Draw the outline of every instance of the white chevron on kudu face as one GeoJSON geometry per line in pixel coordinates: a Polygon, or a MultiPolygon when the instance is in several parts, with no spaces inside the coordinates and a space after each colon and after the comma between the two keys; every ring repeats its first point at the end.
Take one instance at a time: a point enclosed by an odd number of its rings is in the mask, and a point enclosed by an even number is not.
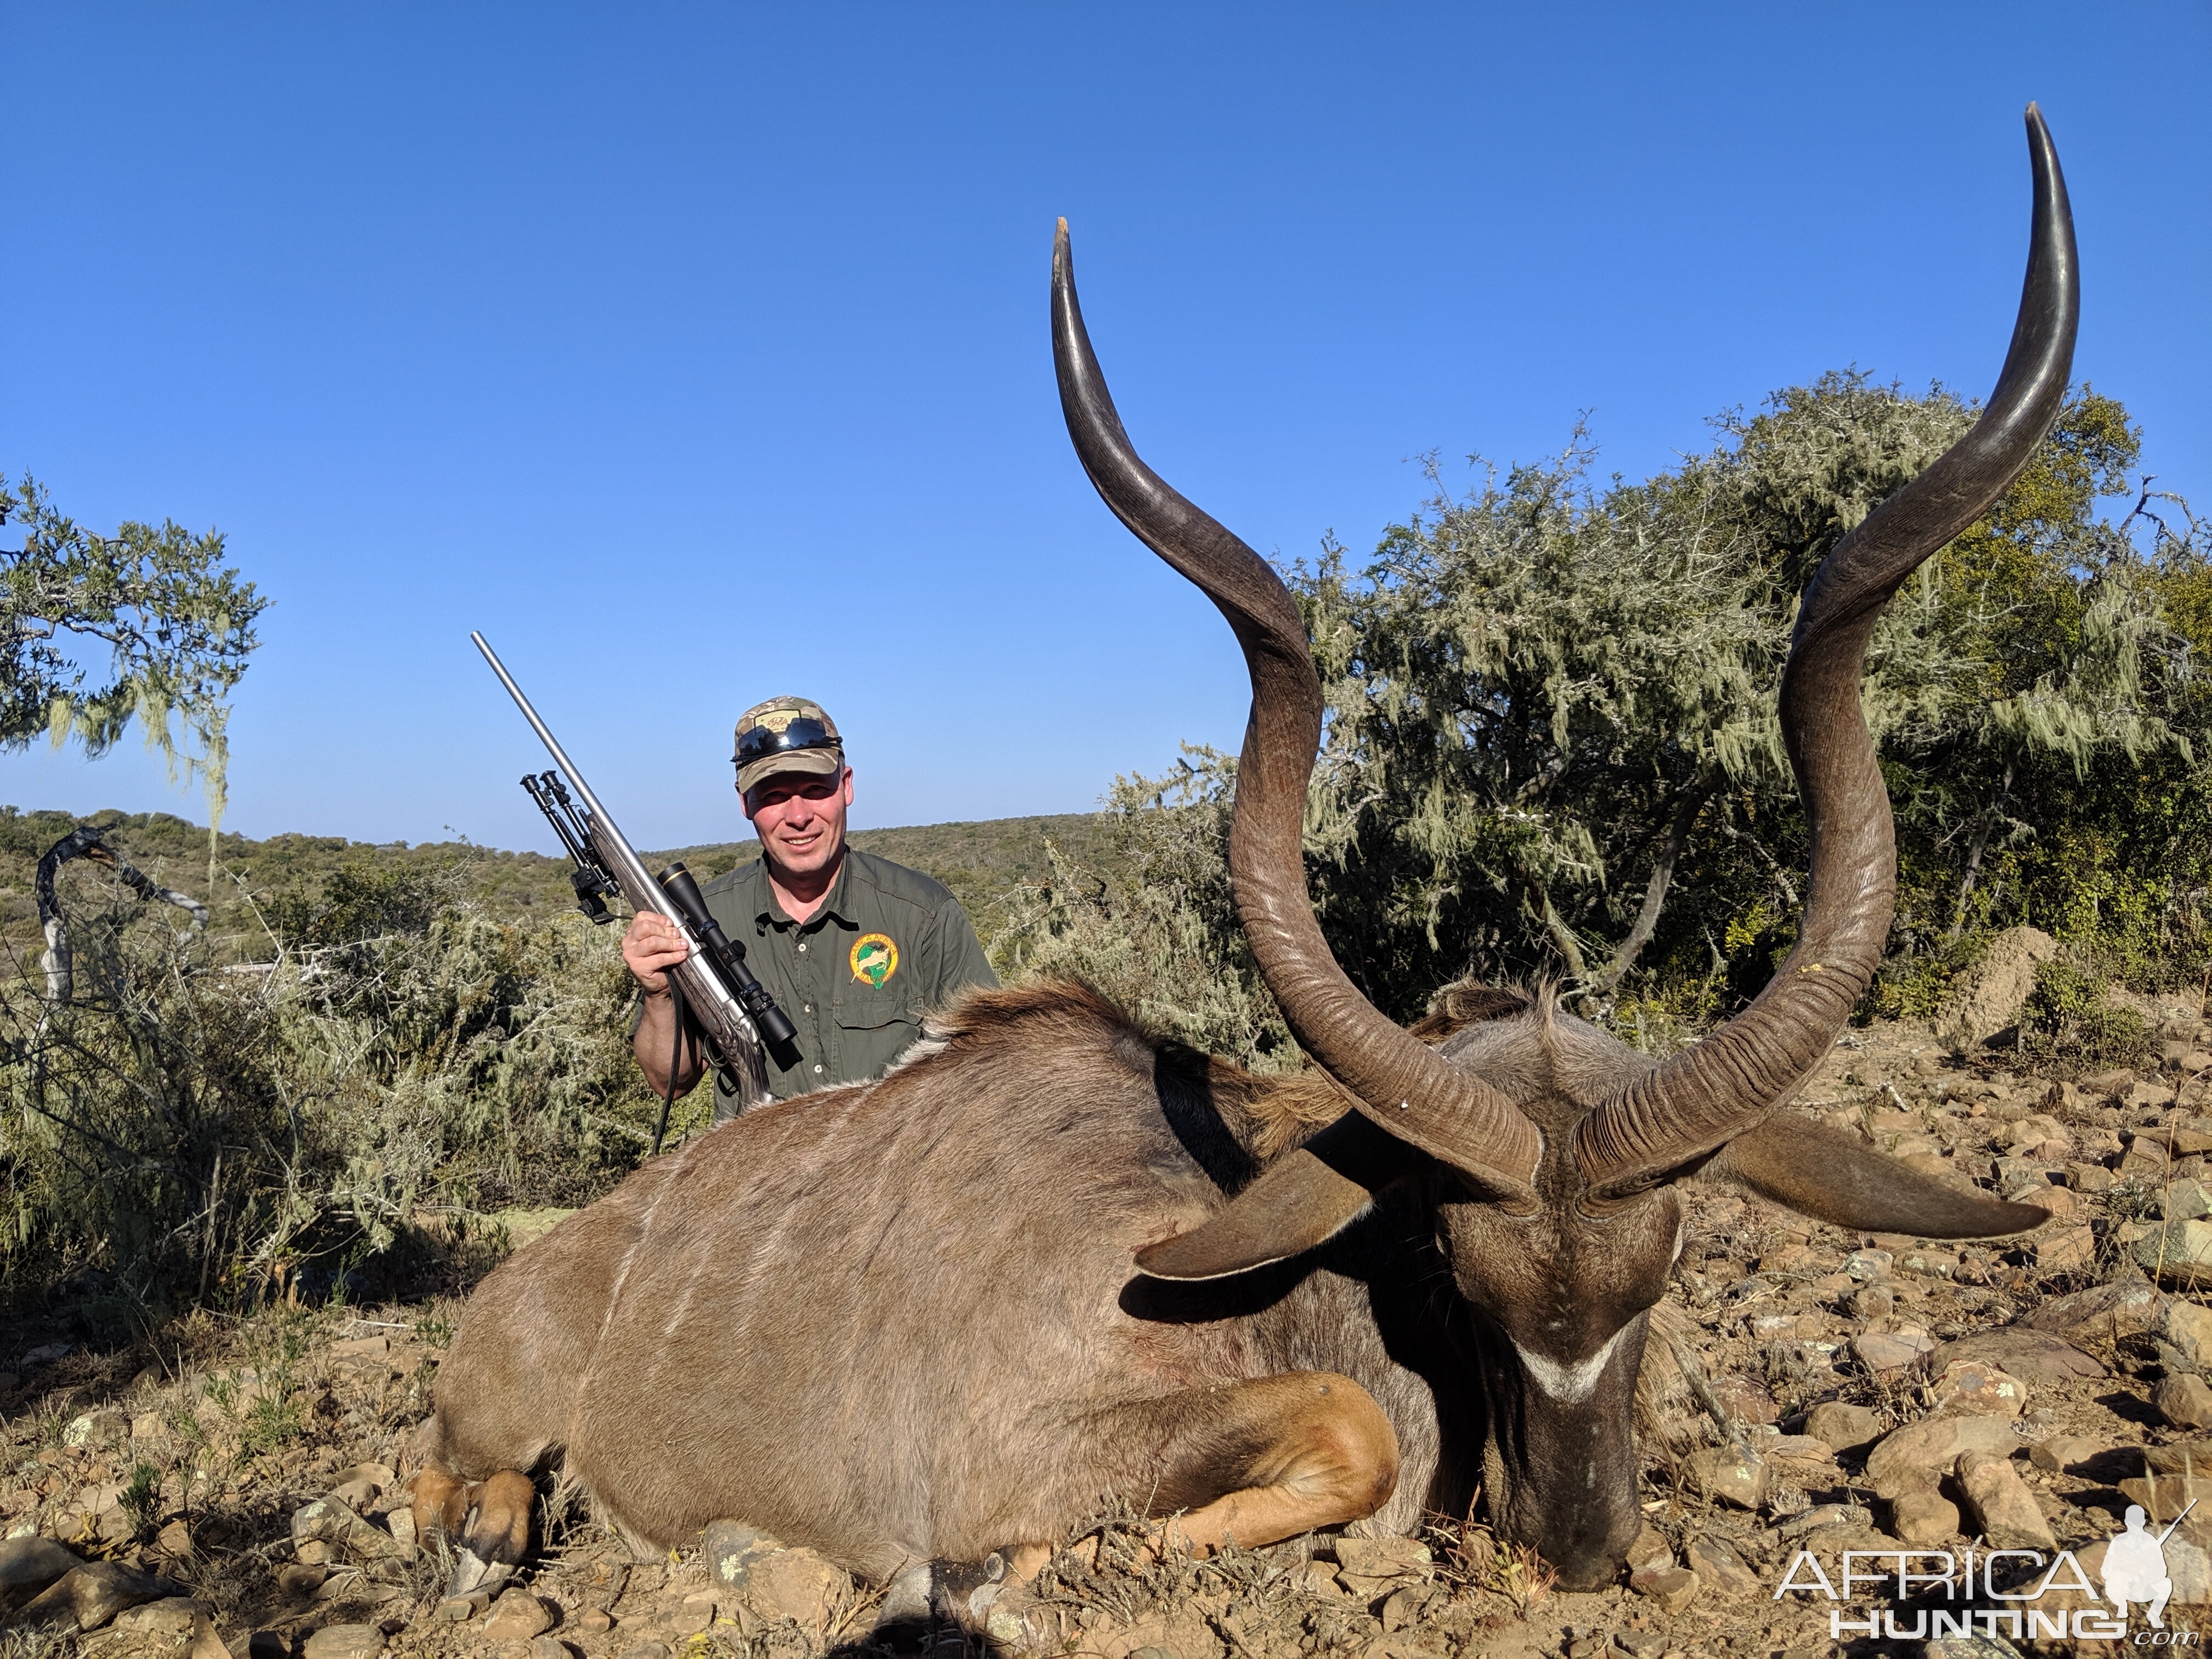
{"type": "Polygon", "coordinates": [[[1516,1342],[1513,1346],[1532,1382],[1547,1395],[1563,1403],[1576,1403],[1588,1398],[1628,1328],[1625,1327],[1614,1333],[1595,1353],[1578,1362],[1560,1362],[1532,1352],[1516,1342]]]}

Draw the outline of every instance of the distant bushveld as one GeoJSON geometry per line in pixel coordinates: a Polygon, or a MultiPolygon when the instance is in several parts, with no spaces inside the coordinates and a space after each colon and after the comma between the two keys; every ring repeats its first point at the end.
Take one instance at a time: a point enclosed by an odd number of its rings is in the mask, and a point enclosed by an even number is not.
{"type": "MultiPolygon", "coordinates": [[[[0,807],[0,929],[10,969],[0,988],[0,1029],[12,1106],[0,1144],[0,1304],[70,1285],[83,1307],[131,1316],[191,1302],[248,1303],[331,1290],[376,1272],[404,1270],[422,1237],[463,1237],[498,1209],[586,1202],[641,1159],[659,1110],[629,1058],[629,981],[612,927],[596,928],[574,911],[566,860],[455,842],[369,844],[331,837],[217,836],[211,891],[207,829],[168,814],[68,813],[0,807]],[[82,824],[144,875],[207,905],[204,927],[181,908],[144,900],[110,866],[81,858],[60,866],[55,888],[74,966],[69,1001],[48,999],[33,876],[41,854],[82,824]]],[[[1006,930],[1059,857],[1113,867],[1110,826],[1096,814],[856,831],[854,844],[939,876],[960,898],[988,939],[1006,930]]],[[[646,854],[654,868],[678,857],[704,878],[757,856],[747,841],[646,854]]],[[[671,1140],[703,1128],[709,1103],[703,1090],[675,1107],[671,1140]]]]}
{"type": "MultiPolygon", "coordinates": [[[[1450,981],[1550,982],[1565,1006],[1653,1052],[1686,1042],[1757,993],[1795,941],[1808,837],[1774,708],[1802,586],[1840,537],[1967,429],[1976,410],[1938,387],[1918,396],[1838,374],[1716,418],[1714,447],[1647,480],[1595,483],[1582,433],[1559,456],[1436,491],[1358,564],[1334,542],[1282,574],[1305,615],[1328,714],[1306,812],[1306,878],[1330,948],[1374,1005],[1409,1022],[1450,981]]],[[[210,832],[172,816],[95,815],[113,852],[208,908],[204,927],[87,859],[65,866],[58,887],[75,967],[66,998],[50,994],[32,878],[36,861],[76,820],[0,808],[0,935],[13,952],[0,1003],[10,1110],[0,1124],[0,1304],[53,1297],[140,1319],[182,1305],[334,1293],[428,1259],[500,1212],[586,1202],[646,1156],[658,1111],[628,1050],[631,985],[611,936],[574,914],[563,860],[454,842],[408,846],[210,832]]],[[[2142,995],[2206,985],[2212,963],[2212,560],[2191,509],[2133,475],[2142,437],[2118,402],[2078,387],[2037,456],[1990,512],[1923,567],[1887,609],[1869,659],[1864,699],[1896,811],[1899,902],[1881,969],[1858,1018],[1927,1017],[1992,957],[2033,961],[2034,988],[2009,1035],[2015,1058],[2042,1067],[2130,1064],[2146,1050],[2142,995]]],[[[1117,780],[1101,813],[860,831],[854,843],[939,877],[962,899],[1003,977],[1054,975],[1093,984],[1159,1033],[1261,1071],[1304,1063],[1237,927],[1225,861],[1236,758],[1194,748],[1167,778],[1117,780]]],[[[49,672],[46,726],[23,719],[0,736],[80,732],[94,753],[175,676],[150,656],[140,689],[78,695],[49,672]]],[[[671,849],[704,878],[756,855],[750,842],[671,849]]],[[[69,523],[50,514],[36,542],[58,569],[82,565],[69,523]]],[[[138,539],[191,575],[221,550],[146,533],[138,539]]],[[[244,669],[218,656],[202,666],[211,698],[244,669]]],[[[219,697],[201,734],[209,766],[222,760],[219,697]]],[[[707,1101],[676,1107],[674,1135],[704,1127],[707,1101]]]]}

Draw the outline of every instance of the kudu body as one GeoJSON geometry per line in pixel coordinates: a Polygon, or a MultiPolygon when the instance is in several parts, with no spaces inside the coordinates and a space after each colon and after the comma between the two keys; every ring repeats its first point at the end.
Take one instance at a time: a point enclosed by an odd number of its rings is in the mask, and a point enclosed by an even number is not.
{"type": "Polygon", "coordinates": [[[1802,1118],[1774,1115],[1825,1054],[1875,972],[1892,911],[1895,868],[1888,803],[1857,703],[1865,647],[1882,606],[1911,570],[1985,510],[2046,433],[2066,388],[2078,302],[2065,187],[2039,115],[2029,110],[2035,213],[2021,312],[1997,391],[1973,430],[1838,545],[1806,591],[1780,695],[1784,731],[1808,811],[1814,852],[1800,941],[1768,988],[1723,1030],[1660,1064],[1534,995],[1467,990],[1424,1041],[1384,1019],[1351,987],[1324,945],[1304,889],[1300,824],[1322,705],[1299,612],[1269,567],[1146,468],[1123,434],[1082,325],[1064,225],[1055,249],[1052,325],[1064,413],[1091,478],[1129,528],[1214,599],[1236,630],[1255,684],[1230,848],[1238,913],[1260,969],[1318,1073],[1273,1085],[1150,1038],[1089,991],[1054,984],[971,995],[941,1015],[928,1041],[884,1080],[770,1105],[658,1160],[497,1269],[472,1297],[442,1372],[417,1513],[457,1532],[471,1559],[511,1564],[527,1544],[531,1472],[558,1456],[635,1539],[665,1547],[732,1516],[881,1579],[910,1564],[1056,1540],[1111,1493],[1165,1517],[1191,1547],[1264,1543],[1319,1526],[1407,1532],[1431,1509],[1463,1512],[1479,1488],[1499,1534],[1537,1547],[1573,1585],[1609,1577],[1638,1525],[1631,1405],[1649,1317],[1681,1248],[1683,1178],[1725,1179],[1824,1221],[1938,1237],[2023,1231],[2045,1212],[1950,1188],[1802,1118]]]}

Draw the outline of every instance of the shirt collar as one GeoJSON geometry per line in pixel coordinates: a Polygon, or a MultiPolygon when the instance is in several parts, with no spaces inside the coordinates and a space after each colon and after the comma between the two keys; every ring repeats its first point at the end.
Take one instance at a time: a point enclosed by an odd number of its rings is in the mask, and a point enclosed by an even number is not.
{"type": "Polygon", "coordinates": [[[838,872],[824,900],[805,923],[796,923],[784,910],[770,880],[764,854],[756,866],[760,895],[756,917],[757,932],[770,926],[810,927],[825,921],[835,920],[846,927],[857,927],[848,905],[848,891],[854,860],[853,848],[848,842],[843,852],[838,872]]]}

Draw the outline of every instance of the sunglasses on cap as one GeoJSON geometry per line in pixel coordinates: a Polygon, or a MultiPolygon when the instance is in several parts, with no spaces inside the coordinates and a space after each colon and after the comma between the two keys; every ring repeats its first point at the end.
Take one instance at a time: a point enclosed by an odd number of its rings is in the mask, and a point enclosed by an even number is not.
{"type": "Polygon", "coordinates": [[[802,716],[791,719],[780,732],[758,724],[738,738],[734,762],[741,767],[777,754],[796,750],[840,748],[839,741],[823,720],[802,716]]]}

